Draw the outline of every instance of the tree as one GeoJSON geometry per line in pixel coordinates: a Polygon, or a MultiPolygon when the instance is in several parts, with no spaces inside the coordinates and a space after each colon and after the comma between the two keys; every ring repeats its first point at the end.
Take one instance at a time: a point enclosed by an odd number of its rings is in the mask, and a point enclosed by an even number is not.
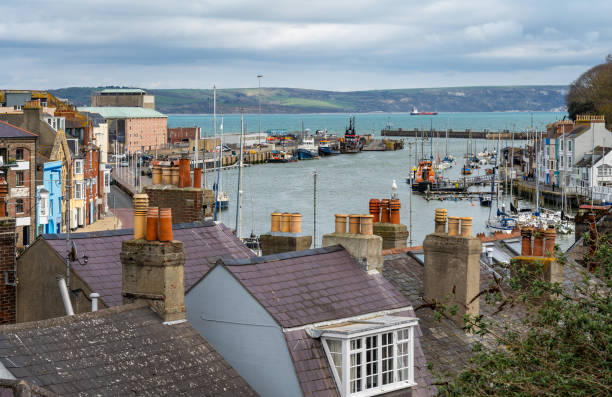
{"type": "MultiPolygon", "coordinates": [[[[466,329],[494,342],[492,348],[486,348],[481,344],[474,345],[474,354],[471,365],[439,389],[440,395],[449,396],[607,396],[612,395],[612,302],[610,298],[612,259],[612,236],[603,236],[598,239],[596,252],[587,259],[598,263],[599,267],[595,276],[584,269],[582,281],[569,290],[558,284],[545,282],[540,273],[531,271],[517,271],[508,282],[512,292],[508,295],[499,288],[490,288],[486,291],[487,299],[498,303],[500,310],[511,305],[522,304],[528,309],[521,325],[501,329],[482,317],[466,317],[466,329]]],[[[567,266],[573,266],[561,256],[557,259],[567,266]]]]}
{"type": "Polygon", "coordinates": [[[569,90],[565,100],[570,118],[575,119],[578,114],[601,114],[605,115],[607,126],[612,125],[612,54],[609,54],[606,58],[604,63],[595,66],[584,73],[569,86],[569,90]]]}

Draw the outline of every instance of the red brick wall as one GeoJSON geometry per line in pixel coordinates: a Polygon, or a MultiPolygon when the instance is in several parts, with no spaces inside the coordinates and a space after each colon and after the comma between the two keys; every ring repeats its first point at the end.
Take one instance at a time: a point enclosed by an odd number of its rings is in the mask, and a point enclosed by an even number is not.
{"type": "Polygon", "coordinates": [[[15,281],[15,273],[12,271],[15,270],[15,218],[0,218],[0,324],[11,324],[16,322],[16,286],[6,285],[6,279],[5,274],[8,274],[10,283],[15,281]]]}
{"type": "MultiPolygon", "coordinates": [[[[84,153],[84,179],[90,179],[91,182],[89,188],[85,183],[85,194],[86,202],[85,215],[86,217],[85,224],[90,224],[89,219],[90,213],[89,201],[92,200],[95,207],[95,202],[98,196],[98,185],[100,184],[99,173],[99,149],[91,149],[84,153]]],[[[100,211],[96,210],[96,219],[100,219],[100,211]]]]}
{"type": "Polygon", "coordinates": [[[149,199],[149,206],[153,207],[168,208],[172,208],[172,218],[173,224],[185,223],[189,223],[202,220],[203,216],[202,200],[203,193],[202,189],[196,188],[181,188],[164,186],[163,188],[149,187],[145,189],[149,199]]]}
{"type": "Polygon", "coordinates": [[[188,140],[194,140],[197,132],[197,127],[177,127],[175,128],[167,128],[168,135],[167,133],[168,137],[167,143],[173,143],[182,142],[183,139],[188,140]]]}

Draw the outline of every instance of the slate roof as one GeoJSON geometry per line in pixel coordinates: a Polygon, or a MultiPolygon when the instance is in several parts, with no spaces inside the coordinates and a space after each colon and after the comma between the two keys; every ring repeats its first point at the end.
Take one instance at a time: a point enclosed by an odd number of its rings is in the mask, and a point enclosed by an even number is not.
{"type": "MultiPolygon", "coordinates": [[[[120,254],[122,242],[133,238],[133,229],[122,230],[85,233],[72,233],[71,238],[75,243],[80,257],[86,254],[89,258],[88,264],[84,266],[77,263],[73,263],[72,269],[93,291],[99,293],[106,307],[122,305],[122,266],[120,260],[120,254]]],[[[226,226],[209,221],[185,224],[173,225],[173,238],[183,242],[186,258],[184,269],[184,283],[186,292],[203,277],[217,260],[221,258],[244,258],[256,255],[252,251],[236,238],[226,226]]],[[[66,251],[65,234],[42,235],[42,237],[65,261],[66,251]]]]}
{"type": "Polygon", "coordinates": [[[22,138],[37,139],[38,135],[13,125],[5,121],[0,120],[0,138],[22,138]]]}
{"type": "Polygon", "coordinates": [[[571,130],[566,137],[566,139],[570,139],[575,138],[581,135],[590,129],[590,124],[586,124],[588,125],[580,125],[571,130]]]}
{"type": "Polygon", "coordinates": [[[584,154],[583,158],[575,164],[575,167],[591,167],[591,164],[596,164],[606,155],[612,150],[612,148],[608,147],[597,146],[594,150],[595,155],[592,161],[593,153],[588,153],[584,154]]]}
{"type": "Polygon", "coordinates": [[[342,246],[328,247],[266,256],[224,261],[225,266],[282,327],[288,328],[386,310],[410,306],[410,302],[379,274],[369,276],[342,246]]]}
{"type": "Polygon", "coordinates": [[[163,325],[163,320],[144,303],[137,303],[99,311],[16,325],[0,326],[0,362],[18,379],[23,379],[63,396],[252,396],[258,395],[188,322],[171,325],[163,325]]]}

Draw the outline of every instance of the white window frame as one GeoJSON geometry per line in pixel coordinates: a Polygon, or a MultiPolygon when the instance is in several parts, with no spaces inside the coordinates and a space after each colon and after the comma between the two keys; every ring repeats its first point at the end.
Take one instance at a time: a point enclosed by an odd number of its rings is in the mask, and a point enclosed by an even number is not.
{"type": "Polygon", "coordinates": [[[322,336],[321,340],[330,368],[342,397],[365,397],[378,395],[415,386],[414,377],[414,329],[417,323],[403,324],[381,328],[374,331],[366,331],[350,335],[338,335],[322,336]],[[367,375],[366,360],[366,337],[377,337],[376,350],[377,386],[372,388],[351,393],[350,363],[351,353],[360,352],[362,359],[360,364],[362,377],[364,384],[367,375]],[[382,335],[390,333],[393,335],[392,351],[393,375],[394,382],[382,386],[382,335]],[[410,335],[408,340],[402,339],[401,343],[408,343],[408,380],[397,381],[399,372],[398,367],[398,334],[406,329],[410,335]],[[336,369],[328,343],[329,340],[340,341],[342,349],[341,375],[336,369]],[[351,341],[361,340],[361,349],[351,350],[351,341]]]}
{"type": "Polygon", "coordinates": [[[74,173],[77,175],[82,175],[83,173],[83,160],[81,159],[77,159],[79,160],[75,160],[74,165],[74,173]]]}
{"type": "Polygon", "coordinates": [[[75,181],[74,198],[77,199],[84,199],[84,186],[82,181],[75,181]]]}

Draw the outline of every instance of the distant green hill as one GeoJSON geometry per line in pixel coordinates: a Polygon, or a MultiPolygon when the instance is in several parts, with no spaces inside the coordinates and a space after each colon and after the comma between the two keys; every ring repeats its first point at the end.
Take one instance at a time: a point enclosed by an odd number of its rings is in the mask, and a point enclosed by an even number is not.
{"type": "MultiPolygon", "coordinates": [[[[488,87],[458,87],[380,90],[343,92],[287,88],[261,88],[261,105],[263,113],[307,113],[330,112],[359,113],[364,112],[409,112],[415,107],[424,111],[457,112],[518,111],[546,111],[564,109],[567,86],[492,86],[488,87]]],[[[151,89],[147,92],[156,95],[156,109],[168,114],[213,113],[213,97],[211,89],[151,89]]],[[[247,112],[258,112],[258,88],[247,89],[217,89],[217,112],[230,113],[238,113],[242,107],[247,112]]],[[[91,93],[106,87],[69,87],[50,91],[56,96],[67,99],[79,106],[89,105],[91,93]]]]}

